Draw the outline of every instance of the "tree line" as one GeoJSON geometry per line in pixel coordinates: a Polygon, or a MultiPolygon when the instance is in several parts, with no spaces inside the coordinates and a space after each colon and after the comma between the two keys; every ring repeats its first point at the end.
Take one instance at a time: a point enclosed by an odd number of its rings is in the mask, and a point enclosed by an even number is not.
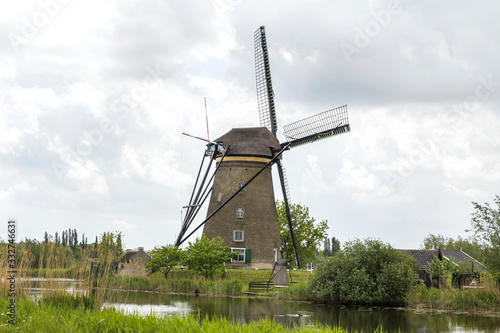
{"type": "Polygon", "coordinates": [[[86,248],[88,244],[87,239],[83,233],[80,244],[78,238],[78,233],[76,229],[71,229],[71,228],[62,232],[60,236],[57,231],[54,236],[51,235],[45,230],[43,243],[48,244],[49,242],[53,242],[57,245],[68,246],[72,249],[75,250],[78,245],[82,250],[86,248]]]}

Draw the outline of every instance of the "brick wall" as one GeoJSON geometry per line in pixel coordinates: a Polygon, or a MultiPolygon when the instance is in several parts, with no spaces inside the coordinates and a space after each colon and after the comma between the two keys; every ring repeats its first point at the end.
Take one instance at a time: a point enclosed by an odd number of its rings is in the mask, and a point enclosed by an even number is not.
{"type": "Polygon", "coordinates": [[[151,259],[141,246],[138,250],[127,250],[127,251],[122,258],[119,265],[119,270],[118,274],[125,276],[142,276],[147,275],[148,272],[145,266],[151,259]]]}

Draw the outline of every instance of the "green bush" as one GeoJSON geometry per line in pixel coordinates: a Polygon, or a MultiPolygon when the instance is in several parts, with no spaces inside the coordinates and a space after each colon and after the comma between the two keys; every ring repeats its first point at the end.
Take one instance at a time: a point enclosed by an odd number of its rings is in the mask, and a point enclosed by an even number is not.
{"type": "Polygon", "coordinates": [[[313,300],[328,303],[379,305],[392,305],[397,306],[404,305],[407,292],[415,282],[416,265],[415,260],[405,253],[394,249],[378,240],[368,239],[364,241],[356,240],[349,242],[329,261],[319,266],[308,285],[308,291],[313,300]]]}

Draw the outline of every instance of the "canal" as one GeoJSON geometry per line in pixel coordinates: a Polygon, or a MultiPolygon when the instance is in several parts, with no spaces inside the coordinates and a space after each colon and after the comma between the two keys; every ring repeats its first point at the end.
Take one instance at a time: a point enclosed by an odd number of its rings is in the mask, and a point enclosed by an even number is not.
{"type": "Polygon", "coordinates": [[[385,332],[500,332],[500,317],[466,313],[422,310],[411,310],[403,308],[363,307],[330,306],[314,304],[307,302],[294,302],[258,297],[216,297],[146,292],[112,291],[108,296],[110,300],[103,305],[116,308],[128,312],[137,312],[141,314],[148,314],[152,312],[162,315],[188,314],[203,317],[221,317],[242,323],[246,323],[267,318],[289,327],[297,326],[302,327],[322,325],[337,326],[345,328],[350,332],[362,331],[367,332],[372,332],[381,327],[385,332]]]}

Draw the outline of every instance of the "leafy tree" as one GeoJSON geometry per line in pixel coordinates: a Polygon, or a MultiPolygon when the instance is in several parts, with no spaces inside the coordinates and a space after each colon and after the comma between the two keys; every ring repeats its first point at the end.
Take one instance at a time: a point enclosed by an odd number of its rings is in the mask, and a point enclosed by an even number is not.
{"type": "Polygon", "coordinates": [[[115,271],[118,267],[118,263],[121,258],[123,254],[123,249],[121,243],[121,232],[115,232],[117,233],[109,232],[104,232],[101,236],[101,240],[97,247],[97,258],[101,265],[99,269],[103,269],[108,266],[109,266],[112,271],[115,271]]]}
{"type": "Polygon", "coordinates": [[[332,237],[331,246],[331,250],[332,256],[335,255],[338,250],[340,250],[340,241],[338,240],[334,237],[332,237]]]}
{"type": "MultiPolygon", "coordinates": [[[[73,243],[72,249],[74,250],[78,244],[78,237],[77,230],[75,229],[73,229],[73,231],[71,235],[73,239],[72,243],[73,243]]],[[[121,235],[120,236],[121,238],[121,235]]]]}
{"type": "Polygon", "coordinates": [[[416,263],[414,259],[402,251],[394,249],[389,245],[373,239],[368,239],[363,241],[357,240],[347,242],[341,250],[329,261],[320,265],[314,274],[308,285],[308,291],[311,296],[318,301],[329,303],[360,304],[373,305],[403,305],[408,291],[415,282],[416,263]]]}
{"type": "MultiPolygon", "coordinates": [[[[290,204],[290,211],[299,260],[303,263],[317,260],[316,256],[319,251],[321,242],[326,238],[327,234],[328,225],[326,220],[316,223],[316,219],[309,216],[309,208],[298,204],[290,204]]],[[[282,251],[287,252],[289,257],[293,258],[292,265],[295,263],[295,255],[293,249],[293,244],[290,237],[288,222],[286,214],[285,205],[283,201],[277,201],[276,204],[280,229],[281,239],[286,241],[282,243],[282,251]]]]}
{"type": "Polygon", "coordinates": [[[425,249],[446,249],[445,244],[447,242],[444,237],[445,236],[440,235],[436,235],[430,234],[424,238],[423,247],[425,249]]]}
{"type": "Polygon", "coordinates": [[[493,209],[488,202],[482,205],[472,201],[475,211],[472,215],[471,223],[475,238],[484,245],[484,250],[485,264],[490,271],[494,273],[500,274],[500,197],[496,194],[494,201],[497,207],[493,209]]]}
{"type": "Polygon", "coordinates": [[[194,243],[189,242],[189,245],[186,251],[185,262],[189,269],[194,270],[197,274],[201,274],[207,278],[213,278],[215,275],[224,273],[224,263],[229,260],[236,258],[237,253],[231,253],[229,247],[223,246],[223,239],[219,237],[209,240],[204,233],[201,238],[197,238],[194,243]]]}
{"type": "Polygon", "coordinates": [[[167,278],[170,271],[172,267],[178,264],[182,261],[184,252],[177,246],[173,245],[169,245],[165,246],[156,246],[153,250],[149,251],[149,255],[151,256],[151,260],[146,264],[146,268],[153,272],[153,273],[159,271],[167,278]]]}
{"type": "Polygon", "coordinates": [[[451,260],[441,260],[436,256],[434,256],[433,261],[429,263],[429,267],[426,271],[428,272],[431,277],[437,277],[439,280],[439,287],[444,287],[446,279],[455,269],[456,271],[457,265],[451,260]]]}
{"type": "MultiPolygon", "coordinates": [[[[449,280],[453,277],[454,282],[459,282],[458,280],[465,280],[464,273],[473,273],[475,265],[473,260],[456,261],[452,258],[448,260],[441,260],[435,255],[432,262],[431,262],[426,270],[429,275],[434,278],[438,278],[438,286],[434,285],[441,288],[446,286],[449,280]]],[[[457,287],[461,287],[459,283],[458,283],[457,287]]]]}
{"type": "Polygon", "coordinates": [[[332,255],[330,240],[328,237],[327,237],[324,242],[324,246],[323,255],[326,257],[328,257],[332,255]]]}
{"type": "Polygon", "coordinates": [[[121,232],[117,232],[116,241],[116,248],[118,249],[122,249],[122,255],[123,253],[123,247],[122,240],[122,236],[121,232]]]}

